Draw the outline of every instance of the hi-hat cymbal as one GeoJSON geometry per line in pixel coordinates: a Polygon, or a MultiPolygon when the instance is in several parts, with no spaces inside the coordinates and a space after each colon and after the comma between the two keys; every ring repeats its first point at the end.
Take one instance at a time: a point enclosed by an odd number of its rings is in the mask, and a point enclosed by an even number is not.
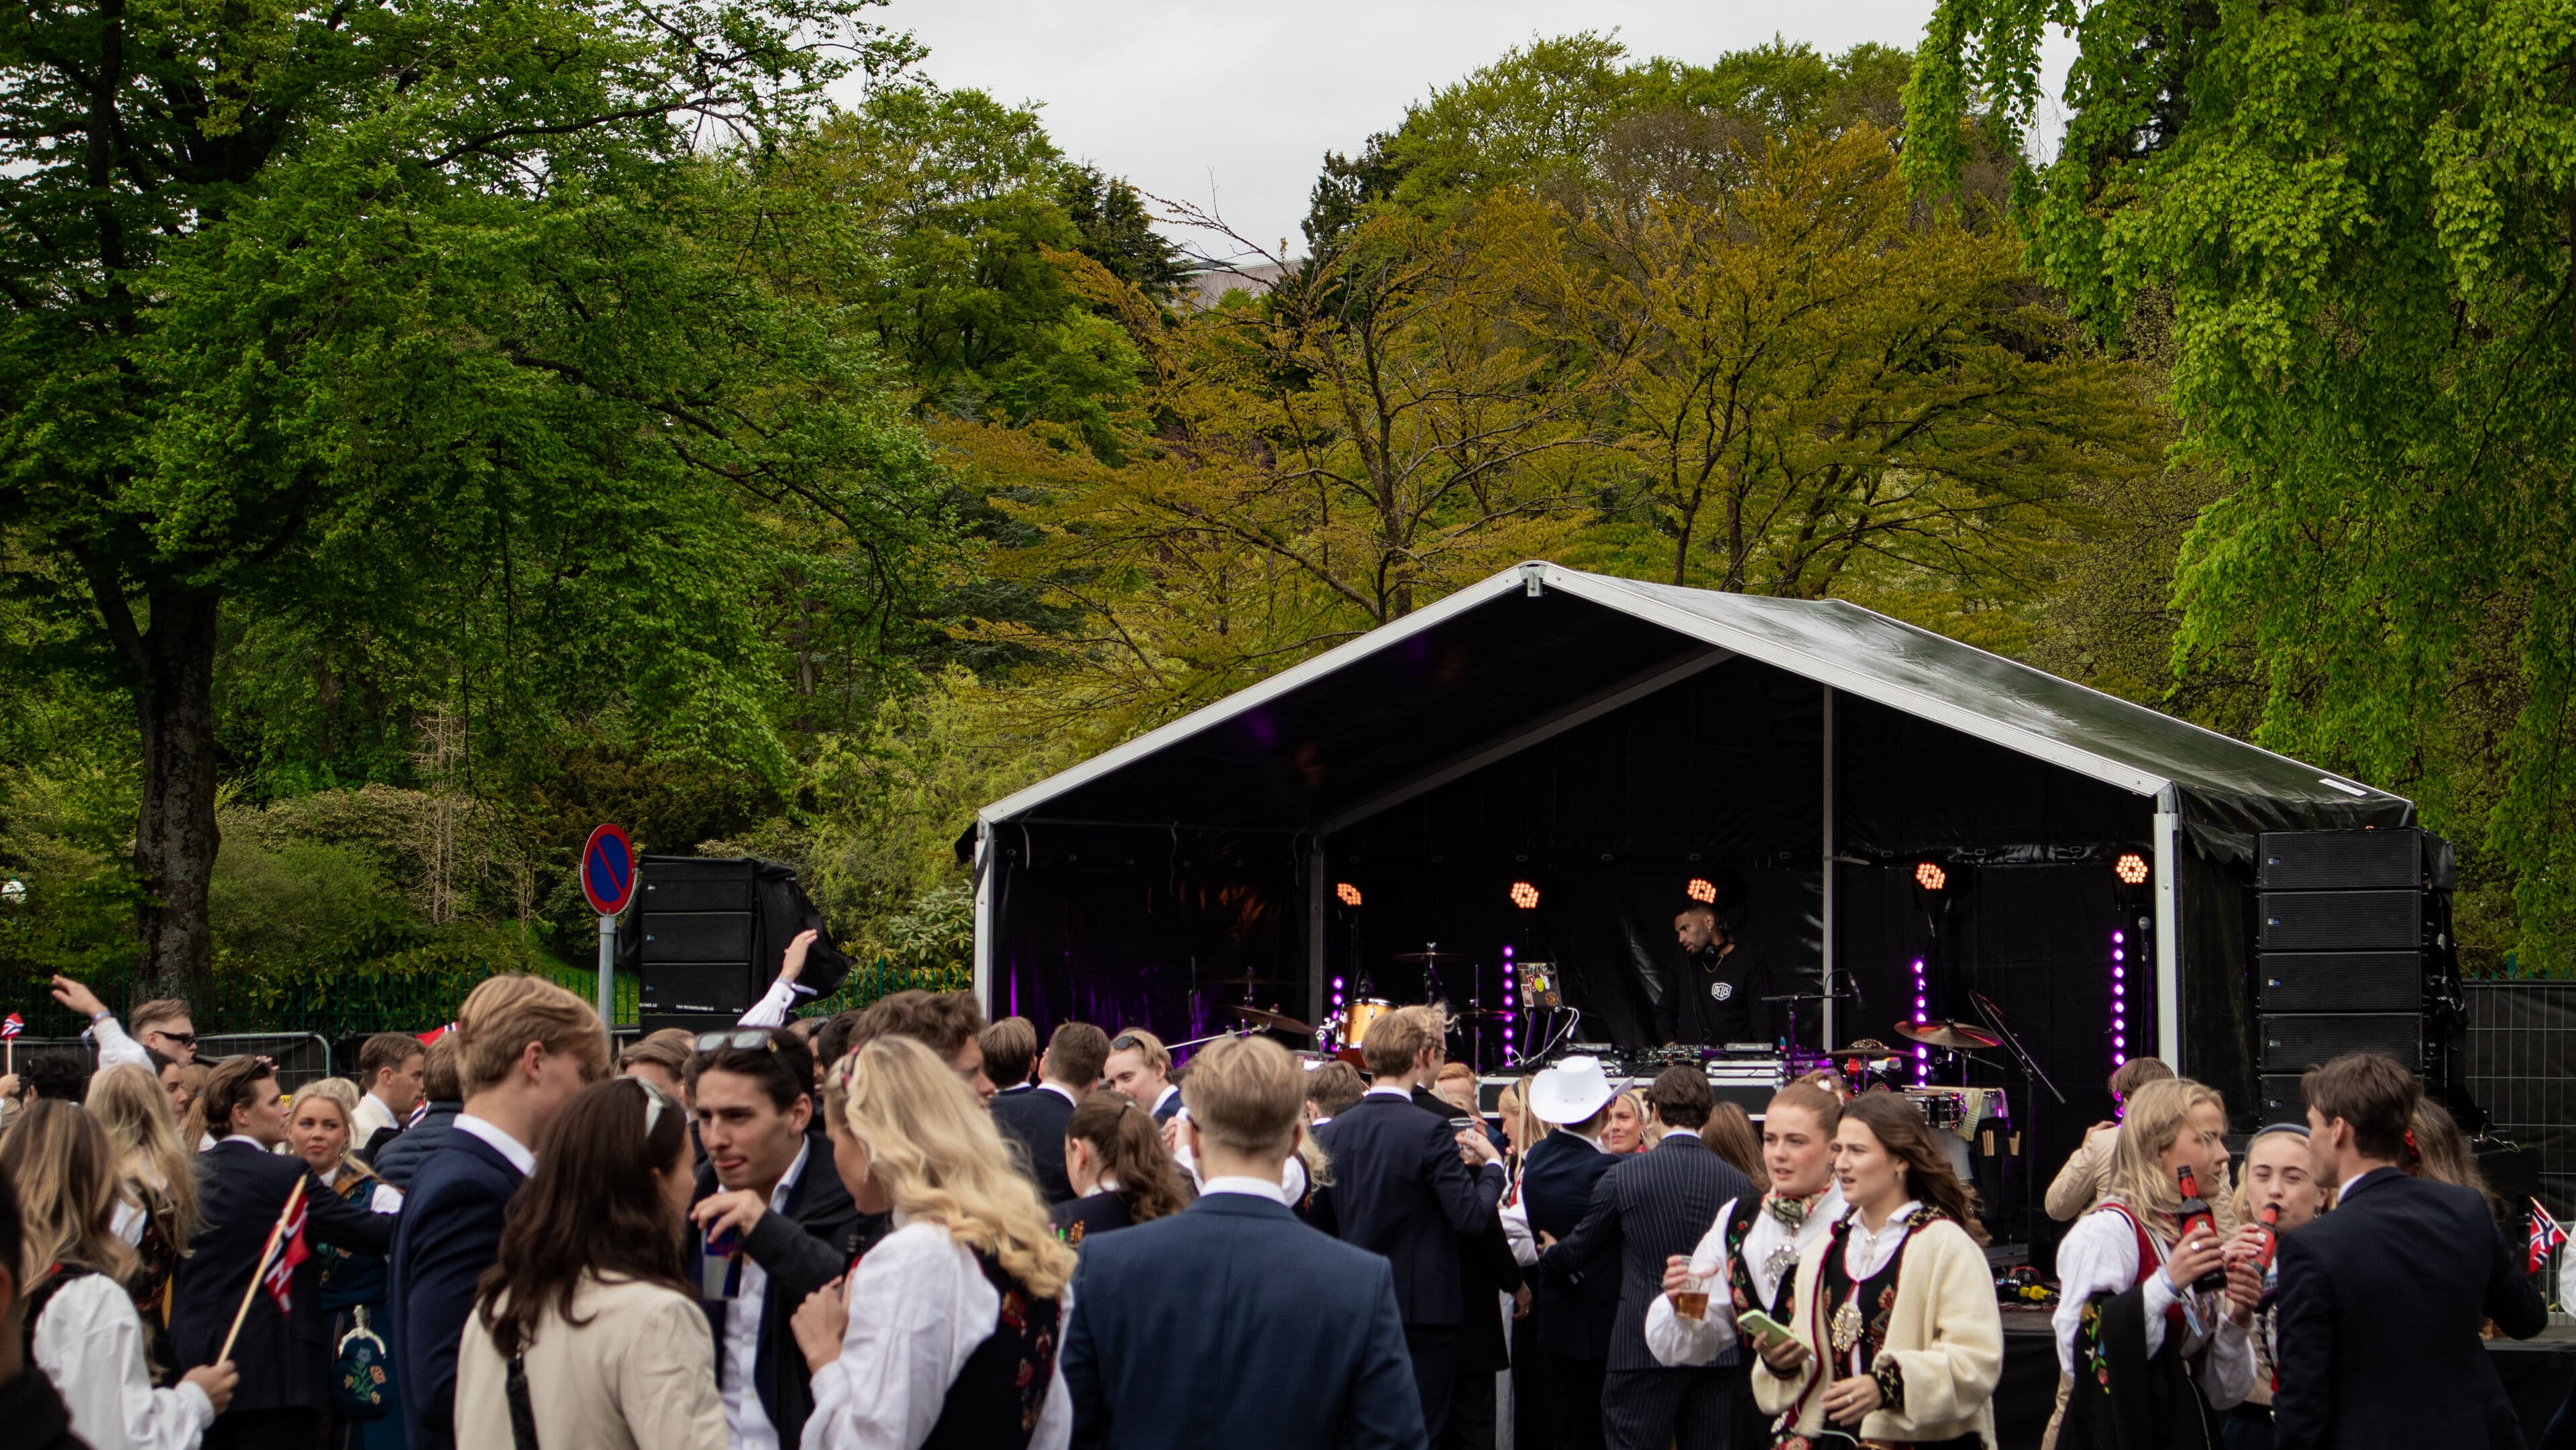
{"type": "Polygon", "coordinates": [[[1227,1009],[1236,1017],[1261,1027],[1303,1036],[1312,1036],[1315,1030],[1308,1024],[1278,1012],[1249,1006],[1238,1005],[1227,1009]]]}
{"type": "Polygon", "coordinates": [[[1448,952],[1432,950],[1392,954],[1391,961],[1436,963],[1443,962],[1465,962],[1471,960],[1470,955],[1462,952],[1448,952]]]}
{"type": "Polygon", "coordinates": [[[1891,1057],[1901,1055],[1900,1050],[1872,1039],[1864,1039],[1858,1043],[1829,1051],[1825,1056],[1838,1059],[1854,1057],[1869,1058],[1891,1057]]]}
{"type": "Polygon", "coordinates": [[[1982,1029],[1953,1021],[1936,1021],[1922,1023],[1902,1022],[1896,1024],[1896,1031],[1907,1038],[1926,1045],[1945,1049],[1970,1051],[1995,1048],[2001,1045],[2000,1038],[1982,1029]]]}

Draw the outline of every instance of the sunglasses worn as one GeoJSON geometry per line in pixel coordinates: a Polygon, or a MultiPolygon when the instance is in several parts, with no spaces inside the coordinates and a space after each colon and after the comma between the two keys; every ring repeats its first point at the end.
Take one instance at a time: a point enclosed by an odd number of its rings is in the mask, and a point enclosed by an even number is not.
{"type": "Polygon", "coordinates": [[[192,1032],[177,1032],[156,1028],[148,1028],[143,1030],[146,1036],[157,1035],[181,1046],[193,1048],[197,1045],[197,1035],[192,1032]]]}

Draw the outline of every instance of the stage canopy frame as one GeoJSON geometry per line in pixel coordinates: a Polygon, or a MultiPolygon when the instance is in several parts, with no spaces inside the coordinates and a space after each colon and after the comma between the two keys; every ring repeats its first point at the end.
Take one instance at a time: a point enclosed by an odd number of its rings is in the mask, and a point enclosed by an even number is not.
{"type": "MultiPolygon", "coordinates": [[[[1513,859],[1599,850],[1604,870],[1624,851],[1663,870],[1724,838],[1746,871],[1792,871],[1816,899],[1772,931],[1770,952],[1806,974],[1841,971],[1853,871],[1933,850],[1965,864],[2094,862],[2126,842],[2152,854],[2154,1048],[2171,1064],[2212,1072],[2243,1108],[2252,1094],[2251,1059],[2226,1038],[2247,1035],[2243,914],[2255,835],[2266,830],[2411,826],[2415,809],[2406,799],[1842,601],[1777,599],[1639,582],[1530,561],[985,807],[959,848],[975,865],[975,986],[989,1008],[1052,1019],[1109,1012],[1065,985],[1128,971],[1120,918],[1098,892],[1063,888],[1033,904],[1013,889],[1048,869],[1121,870],[1161,912],[1183,897],[1253,901],[1232,929],[1295,939],[1295,961],[1191,961],[1189,991],[1197,1001],[1203,973],[1295,970],[1288,1004],[1317,1022],[1327,1015],[1340,851],[1364,841],[1383,864],[1391,833],[1422,842],[1431,861],[1463,839],[1499,839],[1515,830],[1469,796],[1505,797],[1543,775],[1566,798],[1608,799],[1564,782],[1585,764],[1548,756],[1620,731],[1686,731],[1702,753],[1737,752],[1720,788],[1684,807],[1701,834],[1682,839],[1653,822],[1554,836],[1513,859]],[[1894,758],[1919,748],[1956,769],[1908,772],[1894,758]],[[2187,1007],[2226,1006],[2227,1022],[2186,1030],[2187,1007]],[[1041,942],[1037,911],[1082,918],[1041,942]],[[1923,821],[1899,820],[1911,798],[1940,799],[1923,821]],[[2033,827],[2038,806],[2007,797],[2043,797],[2060,824],[2033,827]],[[1416,817],[1435,801],[1454,819],[1438,826],[1416,817]]],[[[1630,816],[1659,792],[1633,770],[1621,785],[1630,816]]],[[[1837,1036],[1829,1001],[1822,1036],[1837,1036]]]]}

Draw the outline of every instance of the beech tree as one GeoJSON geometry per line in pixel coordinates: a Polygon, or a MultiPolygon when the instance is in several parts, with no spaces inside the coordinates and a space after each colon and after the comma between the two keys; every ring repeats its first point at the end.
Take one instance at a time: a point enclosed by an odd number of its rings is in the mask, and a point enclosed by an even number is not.
{"type": "Polygon", "coordinates": [[[761,0],[756,5],[543,0],[136,9],[105,3],[23,6],[0,23],[0,329],[0,549],[44,651],[9,662],[24,669],[84,668],[132,694],[143,784],[132,854],[142,889],[142,964],[149,978],[196,978],[209,964],[206,890],[216,852],[216,685],[226,653],[353,639],[453,699],[474,723],[474,749],[507,753],[575,720],[688,754],[762,765],[778,754],[766,699],[780,667],[754,616],[763,585],[791,567],[878,600],[906,588],[913,542],[935,531],[927,455],[878,397],[868,359],[726,267],[703,153],[803,127],[824,83],[854,68],[899,66],[910,51],[860,23],[861,0],[761,0]]]}
{"type": "Polygon", "coordinates": [[[2507,0],[2430,3],[2072,6],[2063,0],[1941,0],[1909,94],[1909,166],[1936,195],[1962,155],[1954,119],[1973,101],[2024,128],[2038,100],[2038,44],[2046,26],[2071,28],[2080,46],[2063,97],[2072,117],[2054,161],[2023,178],[2025,233],[2034,267],[2108,334],[2145,300],[2172,307],[2171,394],[2190,454],[2229,484],[2189,538],[2175,588],[2183,619],[2175,664],[2188,674],[2250,657],[2266,696],[2262,741],[2411,791],[2433,826],[2463,840],[2465,897],[2492,890],[2497,908],[2462,906],[2471,946],[2564,970],[2576,907],[2576,299],[2576,100],[2566,13],[2507,0]]]}

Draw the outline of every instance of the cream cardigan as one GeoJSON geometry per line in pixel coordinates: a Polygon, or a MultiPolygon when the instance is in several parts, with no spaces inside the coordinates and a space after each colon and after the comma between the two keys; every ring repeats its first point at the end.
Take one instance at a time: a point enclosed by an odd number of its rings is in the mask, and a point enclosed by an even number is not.
{"type": "MultiPolygon", "coordinates": [[[[1991,1449],[1996,1443],[1991,1399],[2003,1364],[2002,1328],[1992,1276],[1983,1253],[1958,1224],[1941,1218],[1909,1232],[1898,1251],[1903,1266],[1881,1354],[1901,1366],[1906,1412],[1877,1411],[1865,1417],[1858,1433],[1867,1440],[1936,1441],[1974,1433],[1991,1449]]],[[[1819,1353],[1829,1344],[1817,1289],[1825,1255],[1842,1241],[1828,1233],[1803,1252],[1797,1268],[1795,1321],[1790,1327],[1810,1356],[1795,1378],[1782,1378],[1757,1356],[1750,1376],[1756,1401],[1765,1414],[1793,1413],[1792,1429],[1811,1434],[1826,1427],[1817,1375],[1819,1353]]]]}

